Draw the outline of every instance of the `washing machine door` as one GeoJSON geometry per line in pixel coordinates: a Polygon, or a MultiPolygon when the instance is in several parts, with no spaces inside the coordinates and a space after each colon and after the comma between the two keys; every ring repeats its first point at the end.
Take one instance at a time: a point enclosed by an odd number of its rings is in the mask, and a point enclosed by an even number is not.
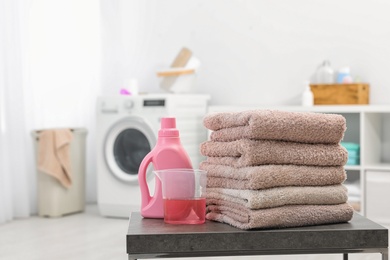
{"type": "MultiPolygon", "coordinates": [[[[128,117],[114,124],[107,134],[105,145],[105,154],[106,162],[112,174],[121,181],[129,183],[138,184],[138,169],[144,157],[149,153],[156,143],[156,136],[152,129],[146,121],[140,117],[132,116],[133,117],[128,117]]],[[[151,168],[149,166],[147,176],[151,177],[151,168]]]]}

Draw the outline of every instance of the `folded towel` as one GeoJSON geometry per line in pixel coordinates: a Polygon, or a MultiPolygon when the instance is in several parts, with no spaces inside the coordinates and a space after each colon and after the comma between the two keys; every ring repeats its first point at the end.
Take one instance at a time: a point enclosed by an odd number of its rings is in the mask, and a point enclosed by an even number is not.
{"type": "Polygon", "coordinates": [[[207,186],[211,187],[239,189],[261,189],[288,186],[320,186],[340,184],[346,180],[346,174],[343,166],[333,167],[299,166],[293,165],[265,165],[250,167],[236,168],[224,165],[212,164],[205,162],[201,162],[200,169],[207,171],[207,186]]]}
{"type": "Polygon", "coordinates": [[[228,113],[216,113],[207,115],[204,119],[204,126],[211,130],[217,131],[211,134],[211,140],[220,141],[230,141],[244,138],[253,139],[284,140],[288,141],[310,143],[339,143],[343,137],[346,129],[346,121],[343,116],[334,114],[325,114],[305,112],[295,112],[264,110],[250,110],[248,111],[228,113]]]}
{"type": "Polygon", "coordinates": [[[255,229],[295,227],[336,223],[347,222],[352,219],[353,213],[352,207],[348,203],[333,205],[290,205],[279,207],[265,209],[253,210],[231,202],[223,205],[211,205],[207,206],[208,213],[206,215],[207,219],[225,223],[241,229],[255,229]]]}
{"type": "Polygon", "coordinates": [[[207,161],[217,164],[224,164],[236,167],[241,167],[268,164],[288,164],[301,165],[324,166],[338,166],[345,165],[348,159],[348,154],[345,148],[338,144],[310,144],[291,142],[280,141],[260,140],[242,139],[230,142],[223,142],[207,141],[202,143],[200,147],[202,155],[214,158],[207,161]]]}
{"type": "Polygon", "coordinates": [[[72,183],[71,176],[70,147],[70,143],[73,137],[71,130],[67,129],[55,129],[53,130],[46,130],[39,132],[38,149],[38,169],[42,172],[50,175],[57,179],[64,187],[69,188],[72,183]]]}
{"type": "Polygon", "coordinates": [[[205,196],[206,196],[207,204],[221,204],[221,201],[230,201],[251,209],[256,209],[277,207],[287,205],[324,205],[341,204],[347,202],[348,198],[347,188],[340,184],[339,185],[323,186],[295,186],[281,187],[258,190],[246,190],[217,188],[207,188],[205,196]]]}

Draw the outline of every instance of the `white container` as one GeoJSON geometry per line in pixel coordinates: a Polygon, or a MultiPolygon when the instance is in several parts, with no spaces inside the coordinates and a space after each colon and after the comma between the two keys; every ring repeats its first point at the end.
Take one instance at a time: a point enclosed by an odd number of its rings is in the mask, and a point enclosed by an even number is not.
{"type": "Polygon", "coordinates": [[[315,82],[319,84],[330,84],[334,83],[334,71],[331,67],[330,62],[326,60],[319,66],[315,74],[315,82]]]}
{"type": "MultiPolygon", "coordinates": [[[[73,138],[70,144],[70,152],[72,175],[72,185],[68,189],[64,187],[53,177],[37,170],[38,211],[38,215],[44,217],[57,217],[72,213],[81,212],[85,210],[85,176],[86,168],[85,164],[86,146],[86,141],[87,129],[73,129],[73,138]]],[[[39,131],[33,131],[32,135],[34,139],[34,147],[36,158],[37,160],[38,151],[39,131]]]]}
{"type": "Polygon", "coordinates": [[[201,64],[199,60],[196,57],[192,56],[189,60],[185,67],[177,67],[171,68],[157,72],[157,76],[161,77],[162,79],[160,84],[160,88],[166,91],[173,93],[190,93],[195,92],[194,90],[196,78],[196,74],[201,64]]]}
{"type": "Polygon", "coordinates": [[[134,78],[130,79],[126,79],[125,82],[125,86],[126,90],[131,94],[129,95],[135,96],[139,94],[139,87],[138,80],[134,78]]]}
{"type": "Polygon", "coordinates": [[[170,69],[158,72],[158,76],[162,78],[160,85],[162,89],[172,93],[189,93],[194,92],[194,88],[196,76],[194,69],[175,68],[170,69]]]}
{"type": "Polygon", "coordinates": [[[305,88],[303,93],[302,94],[302,106],[313,106],[314,104],[314,96],[312,91],[311,90],[309,82],[305,82],[305,88]]]}

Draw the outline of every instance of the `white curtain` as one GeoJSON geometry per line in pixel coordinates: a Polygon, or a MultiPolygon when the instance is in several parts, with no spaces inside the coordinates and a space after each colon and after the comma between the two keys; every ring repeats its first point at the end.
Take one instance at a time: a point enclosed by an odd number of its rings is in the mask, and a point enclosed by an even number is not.
{"type": "Polygon", "coordinates": [[[16,218],[28,216],[35,213],[37,209],[35,158],[31,134],[33,130],[62,127],[77,128],[84,128],[88,129],[87,144],[87,182],[86,193],[88,202],[96,202],[95,147],[95,108],[96,98],[100,93],[100,16],[99,1],[91,0],[0,0],[0,150],[0,223],[16,218]]]}
{"type": "Polygon", "coordinates": [[[10,220],[16,217],[28,217],[34,209],[30,195],[34,190],[34,186],[30,185],[33,170],[32,167],[32,151],[28,134],[28,127],[27,111],[26,94],[23,90],[26,79],[25,55],[26,45],[24,44],[26,33],[26,10],[24,5],[28,1],[12,0],[2,0],[0,3],[0,223],[10,220]]]}

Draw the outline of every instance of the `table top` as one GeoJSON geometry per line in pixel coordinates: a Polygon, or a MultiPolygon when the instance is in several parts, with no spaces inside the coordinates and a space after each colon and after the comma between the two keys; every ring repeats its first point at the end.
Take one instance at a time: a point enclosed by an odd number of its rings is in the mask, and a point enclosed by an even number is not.
{"type": "Polygon", "coordinates": [[[139,258],[160,257],[169,256],[173,257],[188,256],[214,256],[239,255],[284,254],[312,252],[324,253],[352,251],[359,249],[388,248],[388,229],[356,213],[350,222],[337,224],[309,226],[305,227],[276,229],[242,230],[223,223],[208,221],[204,224],[198,225],[175,225],[163,223],[163,219],[145,219],[137,212],[130,215],[129,226],[127,236],[127,254],[139,258]]]}

